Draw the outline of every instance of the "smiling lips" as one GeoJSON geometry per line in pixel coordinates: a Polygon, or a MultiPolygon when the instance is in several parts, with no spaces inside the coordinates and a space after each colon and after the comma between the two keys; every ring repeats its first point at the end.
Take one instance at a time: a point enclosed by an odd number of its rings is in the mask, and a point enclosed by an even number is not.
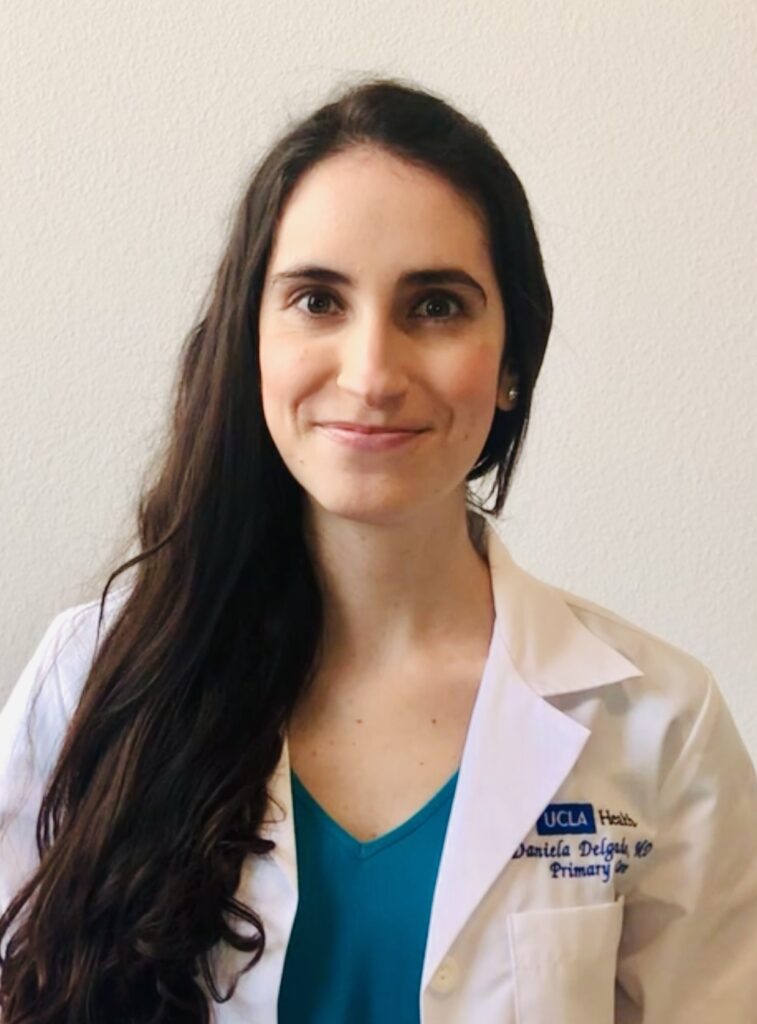
{"type": "Polygon", "coordinates": [[[426,431],[420,428],[406,428],[389,430],[365,425],[341,422],[317,423],[318,428],[337,443],[353,448],[366,451],[383,451],[409,444],[426,431]]]}
{"type": "Polygon", "coordinates": [[[352,430],[364,433],[383,433],[416,432],[425,429],[424,427],[417,427],[410,425],[375,425],[365,424],[349,421],[326,421],[319,424],[321,426],[335,427],[352,430]]]}

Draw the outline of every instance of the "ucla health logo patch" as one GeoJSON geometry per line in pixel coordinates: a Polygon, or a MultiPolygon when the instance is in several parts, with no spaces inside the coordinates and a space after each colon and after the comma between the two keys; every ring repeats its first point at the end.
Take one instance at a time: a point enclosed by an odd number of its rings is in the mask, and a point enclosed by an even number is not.
{"type": "Polygon", "coordinates": [[[538,819],[537,824],[537,834],[542,835],[589,834],[597,833],[593,805],[584,803],[574,804],[550,804],[538,819]]]}

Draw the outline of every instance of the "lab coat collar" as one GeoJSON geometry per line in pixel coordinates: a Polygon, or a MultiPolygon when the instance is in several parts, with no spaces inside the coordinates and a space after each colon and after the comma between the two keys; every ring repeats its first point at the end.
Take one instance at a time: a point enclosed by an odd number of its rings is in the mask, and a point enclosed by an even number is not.
{"type": "MultiPolygon", "coordinates": [[[[549,697],[589,690],[643,674],[638,667],[590,631],[573,612],[561,592],[521,569],[487,520],[484,536],[495,611],[489,654],[470,720],[434,892],[422,978],[424,990],[458,934],[572,769],[590,735],[589,729],[550,702],[549,697]]],[[[268,787],[275,814],[264,823],[261,833],[276,844],[270,855],[290,884],[286,904],[279,903],[282,927],[291,926],[297,906],[297,866],[288,745],[285,738],[281,758],[268,787]]]]}
{"type": "Polygon", "coordinates": [[[581,691],[642,675],[636,665],[590,631],[575,614],[560,591],[526,572],[517,564],[492,525],[487,520],[485,537],[496,616],[496,628],[507,646],[512,662],[525,682],[539,695],[547,697],[581,691]]]}

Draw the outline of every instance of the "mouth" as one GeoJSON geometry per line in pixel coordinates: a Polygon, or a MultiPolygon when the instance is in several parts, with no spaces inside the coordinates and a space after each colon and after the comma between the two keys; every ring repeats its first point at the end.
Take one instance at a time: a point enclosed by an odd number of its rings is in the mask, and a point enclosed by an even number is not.
{"type": "Polygon", "coordinates": [[[320,426],[333,427],[363,433],[415,433],[427,429],[426,427],[419,427],[408,425],[375,425],[363,424],[347,421],[324,421],[316,424],[320,426]]]}
{"type": "Polygon", "coordinates": [[[426,429],[408,430],[384,430],[373,428],[367,428],[354,425],[340,425],[328,423],[316,424],[318,430],[337,443],[354,449],[377,452],[390,450],[410,445],[425,433],[426,429]]]}

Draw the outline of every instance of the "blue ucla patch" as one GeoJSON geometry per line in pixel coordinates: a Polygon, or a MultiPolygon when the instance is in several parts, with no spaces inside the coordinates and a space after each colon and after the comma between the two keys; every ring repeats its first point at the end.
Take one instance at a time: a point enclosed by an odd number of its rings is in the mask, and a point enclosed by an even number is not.
{"type": "Polygon", "coordinates": [[[550,804],[537,820],[537,834],[542,835],[587,834],[597,833],[593,805],[584,803],[572,804],[550,804]]]}

